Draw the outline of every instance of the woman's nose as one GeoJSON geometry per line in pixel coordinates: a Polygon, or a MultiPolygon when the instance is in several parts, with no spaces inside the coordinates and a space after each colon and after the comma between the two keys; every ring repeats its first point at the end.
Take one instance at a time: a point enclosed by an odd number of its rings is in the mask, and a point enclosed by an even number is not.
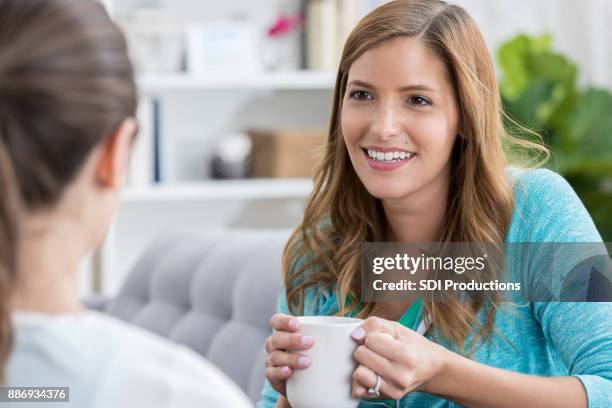
{"type": "Polygon", "coordinates": [[[378,110],[372,129],[375,136],[382,141],[388,141],[398,137],[400,135],[401,131],[398,121],[398,116],[393,107],[385,106],[378,110]]]}

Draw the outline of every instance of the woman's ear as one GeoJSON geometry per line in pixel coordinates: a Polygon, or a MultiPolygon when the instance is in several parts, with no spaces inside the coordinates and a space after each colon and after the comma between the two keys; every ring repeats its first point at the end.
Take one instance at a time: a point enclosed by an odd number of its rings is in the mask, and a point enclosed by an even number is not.
{"type": "Polygon", "coordinates": [[[100,186],[107,188],[118,188],[122,186],[127,174],[129,165],[130,153],[133,139],[135,135],[137,126],[136,121],[132,118],[128,118],[121,123],[115,132],[106,139],[103,143],[100,155],[96,169],[96,179],[100,186]]]}

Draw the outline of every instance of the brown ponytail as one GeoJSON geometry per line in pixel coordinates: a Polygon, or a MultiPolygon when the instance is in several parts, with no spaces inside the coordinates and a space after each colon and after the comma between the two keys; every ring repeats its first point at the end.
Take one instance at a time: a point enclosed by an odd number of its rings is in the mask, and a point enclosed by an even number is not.
{"type": "Polygon", "coordinates": [[[136,103],[136,90],[132,66],[128,57],[124,37],[110,19],[102,5],[90,0],[0,0],[0,383],[4,378],[3,369],[11,349],[10,296],[13,283],[17,277],[16,248],[18,244],[19,211],[26,213],[50,207],[59,199],[67,185],[75,178],[90,152],[108,136],[112,134],[125,119],[135,115],[136,103]]]}
{"type": "MultiPolygon", "coordinates": [[[[16,261],[15,257],[17,241],[17,229],[18,196],[11,160],[1,140],[0,141],[0,368],[4,365],[9,355],[12,342],[12,335],[10,311],[10,299],[11,287],[15,279],[16,269],[16,261]]],[[[4,373],[0,369],[0,384],[4,383],[4,373]]]]}

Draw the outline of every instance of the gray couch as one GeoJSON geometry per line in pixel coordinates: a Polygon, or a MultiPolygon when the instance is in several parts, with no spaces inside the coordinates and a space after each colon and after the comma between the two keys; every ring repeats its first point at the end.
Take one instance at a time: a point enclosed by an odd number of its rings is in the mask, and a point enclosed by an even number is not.
{"type": "Polygon", "coordinates": [[[153,242],[134,265],[118,295],[111,299],[91,299],[86,302],[89,306],[183,344],[198,352],[222,370],[241,387],[254,403],[258,400],[263,382],[265,355],[263,344],[266,337],[270,335],[269,319],[275,311],[281,279],[281,253],[290,231],[238,231],[224,230],[199,234],[175,232],[165,234],[153,242]]]}

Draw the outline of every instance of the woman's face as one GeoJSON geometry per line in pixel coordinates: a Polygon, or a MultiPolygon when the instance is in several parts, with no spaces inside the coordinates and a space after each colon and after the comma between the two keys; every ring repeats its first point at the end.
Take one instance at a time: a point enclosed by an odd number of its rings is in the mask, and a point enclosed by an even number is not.
{"type": "Polygon", "coordinates": [[[368,191],[375,197],[382,199],[394,199],[406,197],[436,183],[447,181],[450,173],[450,158],[453,145],[457,136],[459,123],[459,109],[450,76],[443,62],[418,39],[405,37],[388,41],[366,52],[355,61],[350,68],[341,116],[342,132],[353,167],[368,191]]]}

